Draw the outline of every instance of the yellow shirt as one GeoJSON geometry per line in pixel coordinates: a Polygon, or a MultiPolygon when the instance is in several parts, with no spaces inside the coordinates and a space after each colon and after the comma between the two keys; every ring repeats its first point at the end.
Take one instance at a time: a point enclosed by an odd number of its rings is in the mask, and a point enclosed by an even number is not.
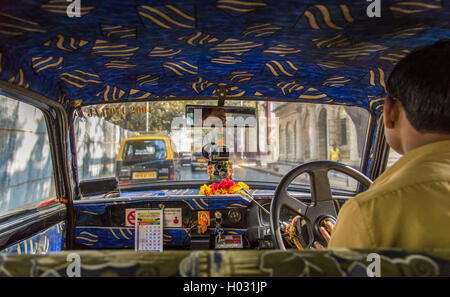
{"type": "Polygon", "coordinates": [[[339,156],[340,152],[339,148],[335,148],[337,149],[335,150],[332,148],[330,151],[330,159],[331,161],[335,161],[335,162],[339,161],[339,156]]]}
{"type": "Polygon", "coordinates": [[[328,246],[330,248],[337,248],[341,247],[354,248],[450,248],[450,141],[440,141],[419,147],[407,153],[381,175],[367,191],[346,202],[340,212],[328,246]]]}

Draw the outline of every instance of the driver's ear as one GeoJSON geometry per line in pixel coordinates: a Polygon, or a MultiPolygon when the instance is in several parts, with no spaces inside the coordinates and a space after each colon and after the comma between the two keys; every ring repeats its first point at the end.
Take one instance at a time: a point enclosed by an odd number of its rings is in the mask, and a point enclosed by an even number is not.
{"type": "Polygon", "coordinates": [[[383,108],[383,117],[384,125],[386,128],[391,129],[395,128],[397,122],[399,118],[400,112],[400,103],[399,101],[388,96],[385,100],[383,108]]]}

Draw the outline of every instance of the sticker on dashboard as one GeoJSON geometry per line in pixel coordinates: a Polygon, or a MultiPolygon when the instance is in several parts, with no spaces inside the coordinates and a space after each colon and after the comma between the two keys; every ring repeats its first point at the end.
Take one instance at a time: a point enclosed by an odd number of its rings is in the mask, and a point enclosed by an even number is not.
{"type": "Polygon", "coordinates": [[[125,225],[128,227],[135,226],[135,223],[136,209],[132,208],[125,210],[125,225]]]}
{"type": "Polygon", "coordinates": [[[182,226],[182,209],[180,208],[164,208],[164,219],[163,226],[166,227],[177,228],[181,228],[182,226]]]}
{"type": "Polygon", "coordinates": [[[206,226],[210,226],[210,212],[208,211],[198,211],[198,224],[202,225],[202,222],[206,223],[206,226]]]}
{"type": "Polygon", "coordinates": [[[242,235],[236,235],[232,234],[234,235],[223,235],[219,238],[216,239],[216,244],[215,248],[218,249],[232,249],[234,248],[239,249],[243,248],[243,244],[242,235]]]}
{"type": "MultiPolygon", "coordinates": [[[[180,208],[164,208],[163,225],[164,228],[168,227],[169,228],[182,228],[182,209],[180,208]]],[[[125,226],[130,227],[134,227],[135,225],[136,213],[136,209],[134,208],[127,208],[125,211],[125,226]]]]}

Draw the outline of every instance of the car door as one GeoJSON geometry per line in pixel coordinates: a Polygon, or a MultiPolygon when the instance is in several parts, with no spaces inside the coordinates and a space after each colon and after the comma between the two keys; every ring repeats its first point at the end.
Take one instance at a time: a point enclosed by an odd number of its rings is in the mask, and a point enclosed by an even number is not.
{"type": "Polygon", "coordinates": [[[66,243],[66,231],[70,224],[67,224],[67,195],[68,191],[64,191],[63,167],[61,160],[61,154],[57,152],[61,145],[57,141],[58,129],[58,111],[44,102],[23,95],[22,91],[17,92],[0,88],[0,253],[25,254],[42,254],[64,250],[66,243]]]}

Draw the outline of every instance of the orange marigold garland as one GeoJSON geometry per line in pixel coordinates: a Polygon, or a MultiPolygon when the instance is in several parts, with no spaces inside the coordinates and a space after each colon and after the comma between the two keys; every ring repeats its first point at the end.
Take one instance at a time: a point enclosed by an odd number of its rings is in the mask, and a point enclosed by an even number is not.
{"type": "Polygon", "coordinates": [[[208,196],[213,195],[233,194],[237,194],[243,188],[249,190],[249,186],[242,182],[238,182],[237,184],[233,181],[227,177],[227,178],[223,180],[219,183],[213,183],[210,185],[203,184],[205,185],[201,186],[199,194],[208,196]]]}

